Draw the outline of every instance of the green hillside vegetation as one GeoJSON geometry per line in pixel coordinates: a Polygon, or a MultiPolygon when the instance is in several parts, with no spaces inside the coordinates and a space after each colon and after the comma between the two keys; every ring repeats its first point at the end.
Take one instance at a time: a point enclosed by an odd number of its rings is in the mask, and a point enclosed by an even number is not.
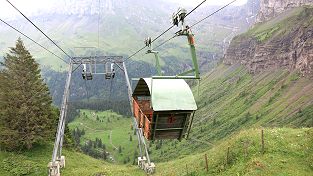
{"type": "Polygon", "coordinates": [[[306,28],[313,25],[313,7],[307,6],[303,7],[301,7],[286,11],[283,15],[279,15],[279,16],[269,21],[262,23],[257,24],[247,32],[236,37],[235,40],[245,36],[247,37],[251,37],[255,38],[260,42],[265,42],[269,39],[274,40],[272,39],[278,38],[284,35],[288,35],[288,34],[293,31],[291,30],[297,27],[306,28]]]}
{"type": "Polygon", "coordinates": [[[163,141],[163,146],[159,149],[153,151],[152,158],[163,163],[158,165],[162,175],[187,175],[187,170],[190,175],[235,175],[312,175],[313,171],[312,163],[313,159],[312,151],[313,141],[312,133],[313,121],[313,84],[311,80],[300,76],[296,71],[290,72],[283,70],[272,70],[256,75],[249,74],[246,69],[239,65],[229,66],[221,65],[202,78],[198,97],[197,86],[193,89],[200,109],[196,113],[190,138],[181,142],[175,141],[163,141]],[[264,128],[265,144],[265,154],[261,154],[261,128],[264,128]],[[209,172],[205,172],[205,163],[204,156],[205,152],[208,157],[209,172]],[[227,147],[230,148],[228,165],[226,163],[227,147]],[[178,170],[170,169],[176,167],[183,168],[178,170]],[[169,161],[164,163],[161,161],[169,161]]]}
{"type": "MultiPolygon", "coordinates": [[[[287,128],[269,128],[264,130],[264,154],[262,154],[261,135],[261,129],[256,129],[244,130],[233,136],[220,141],[211,149],[201,153],[190,155],[181,159],[178,159],[167,162],[157,163],[157,170],[155,175],[168,175],[172,176],[181,175],[249,175],[256,175],[260,176],[265,175],[311,175],[313,172],[313,132],[312,128],[295,129],[287,128]],[[206,170],[205,154],[207,155],[208,161],[208,173],[206,170]],[[227,157],[229,147],[228,162],[227,157]]],[[[52,145],[38,146],[30,152],[25,152],[21,154],[13,153],[0,152],[0,157],[1,169],[0,176],[18,176],[25,175],[34,176],[47,174],[46,165],[50,160],[50,153],[52,149],[52,145]]],[[[62,175],[67,176],[78,175],[95,176],[99,174],[111,176],[144,175],[144,172],[135,166],[119,165],[113,164],[95,159],[78,152],[71,150],[65,149],[64,154],[66,157],[66,168],[62,170],[62,175]]]]}
{"type": "MultiPolygon", "coordinates": [[[[40,176],[47,175],[47,165],[51,158],[51,153],[54,145],[48,145],[40,146],[36,146],[33,150],[21,153],[3,152],[0,151],[0,170],[1,168],[0,176],[21,176],[25,175],[30,176],[40,176]]],[[[98,160],[76,151],[72,150],[64,149],[63,153],[66,157],[66,168],[62,169],[62,176],[71,176],[82,175],[86,176],[109,175],[120,175],[131,176],[136,175],[140,176],[145,174],[134,166],[118,165],[112,164],[104,161],[98,160]]]]}
{"type": "Polygon", "coordinates": [[[205,151],[207,148],[211,148],[213,144],[224,138],[232,135],[246,129],[264,127],[287,127],[292,128],[313,127],[313,101],[313,82],[307,78],[300,77],[296,71],[291,73],[283,70],[274,70],[262,73],[254,76],[248,73],[246,69],[238,65],[230,66],[221,65],[202,78],[199,90],[199,97],[196,86],[194,89],[194,94],[197,100],[198,108],[195,115],[194,121],[189,140],[183,140],[182,142],[174,141],[163,141],[161,148],[158,141],[151,146],[154,150],[151,156],[154,160],[159,162],[166,161],[185,156],[190,155],[190,151],[197,152],[205,151]]]}
{"type": "Polygon", "coordinates": [[[301,129],[281,128],[271,128],[267,129],[264,129],[264,154],[262,154],[261,129],[254,129],[244,130],[235,135],[220,142],[211,149],[203,153],[191,155],[185,158],[163,163],[158,163],[157,174],[155,175],[167,175],[171,176],[180,175],[223,175],[256,176],[279,175],[284,176],[288,175],[292,176],[296,175],[307,176],[312,175],[313,171],[313,130],[306,128],[301,129]],[[207,155],[208,161],[208,173],[206,170],[205,154],[207,155]],[[227,158],[227,152],[228,154],[228,161],[227,158]]]}
{"type": "MultiPolygon", "coordinates": [[[[199,105],[189,140],[177,141],[166,141],[150,143],[152,159],[157,165],[157,171],[155,175],[187,175],[187,170],[189,175],[206,175],[204,155],[208,155],[208,174],[215,175],[309,175],[313,174],[312,157],[313,142],[312,138],[313,134],[312,128],[307,128],[313,126],[312,118],[313,112],[312,108],[313,84],[309,79],[301,77],[297,72],[290,73],[283,70],[271,71],[256,75],[251,75],[241,66],[230,66],[221,65],[210,73],[203,77],[198,91],[201,96],[197,96],[197,86],[194,92],[199,105]],[[264,154],[261,153],[261,127],[264,127],[264,154]],[[228,163],[226,159],[228,146],[229,148],[228,163]]],[[[133,134],[130,125],[131,119],[109,112],[96,112],[82,109],[80,116],[69,125],[72,130],[76,127],[82,128],[84,124],[86,133],[82,141],[93,138],[101,138],[109,150],[113,150],[113,156],[117,156],[117,163],[121,163],[128,152],[134,152],[136,145],[136,136],[133,137],[133,144],[129,140],[129,134],[133,134]],[[108,134],[112,130],[113,144],[124,146],[123,155],[116,154],[108,142],[108,134]],[[102,122],[97,121],[97,115],[102,122]],[[87,124],[93,129],[86,128],[87,124]],[[116,133],[118,138],[113,139],[116,133]],[[110,123],[107,122],[110,117],[110,123]]],[[[117,165],[103,161],[97,160],[77,152],[65,150],[64,154],[67,158],[67,167],[61,171],[66,175],[94,175],[101,172],[107,175],[140,175],[145,173],[130,162],[127,166],[117,165]]],[[[31,175],[41,175],[46,172],[46,166],[51,156],[52,146],[39,147],[32,151],[19,154],[0,152],[0,161],[4,170],[4,175],[17,175],[22,172],[31,175]]],[[[133,157],[133,153],[128,156],[133,157]]]]}
{"type": "MultiPolygon", "coordinates": [[[[313,84],[309,79],[301,77],[296,71],[291,73],[283,70],[270,71],[255,75],[250,75],[245,68],[237,65],[231,67],[221,65],[210,73],[203,77],[199,90],[199,97],[195,86],[194,93],[198,102],[199,110],[197,111],[192,131],[189,140],[177,141],[156,141],[150,144],[152,160],[157,163],[158,168],[157,175],[175,175],[186,174],[186,169],[180,169],[181,173],[170,168],[177,167],[186,168],[187,163],[188,172],[200,175],[205,175],[204,164],[204,152],[208,154],[209,162],[209,173],[217,175],[228,175],[235,172],[241,175],[276,175],[279,171],[289,175],[299,174],[308,175],[313,172],[312,167],[308,164],[313,160],[309,150],[312,144],[311,129],[296,129],[313,126],[313,107],[312,103],[313,91],[313,84]],[[263,156],[260,152],[260,127],[265,127],[265,140],[266,150],[263,156]],[[231,162],[225,167],[225,157],[228,145],[231,150],[231,162]],[[243,142],[247,141],[249,157],[245,158],[243,142]],[[293,144],[301,148],[280,148],[286,144],[293,144]],[[191,152],[196,155],[190,157],[191,152]],[[290,165],[294,166],[291,170],[290,165]]],[[[92,125],[94,129],[101,129],[108,132],[100,132],[99,137],[104,136],[104,142],[111,127],[115,134],[120,130],[129,129],[130,119],[126,119],[125,128],[120,128],[117,124],[109,127],[100,127],[96,120],[96,116],[91,115],[92,111],[81,111],[87,115],[87,119],[78,118],[70,125],[83,123],[92,125]]],[[[93,132],[88,138],[96,137],[97,133],[93,132]]],[[[107,112],[101,112],[106,114],[98,116],[106,116],[107,112]]],[[[121,143],[118,139],[115,144],[121,143]]],[[[124,137],[128,137],[127,132],[124,137]]]]}
{"type": "MultiPolygon", "coordinates": [[[[265,176],[269,175],[288,176],[313,176],[313,82],[311,78],[302,77],[297,70],[291,72],[283,69],[268,70],[254,75],[250,74],[245,67],[238,65],[227,66],[220,63],[216,68],[202,77],[199,85],[193,83],[193,92],[198,106],[188,140],[159,140],[148,143],[151,159],[156,165],[156,176],[195,176],[210,175],[265,176]]],[[[70,121],[68,126],[76,142],[76,148],[65,147],[62,151],[66,159],[66,166],[62,171],[62,176],[74,176],[78,175],[87,176],[134,176],[147,175],[136,166],[137,148],[137,138],[131,125],[132,119],[110,111],[100,111],[103,106],[97,103],[99,111],[77,108],[81,110],[71,113],[79,115],[70,121]],[[92,149],[101,154],[109,153],[96,159],[82,153],[91,145],[92,149]]],[[[51,99],[47,98],[47,103],[37,102],[38,108],[45,105],[51,116],[46,115],[41,119],[35,114],[30,119],[34,121],[40,119],[40,123],[35,123],[27,128],[35,128],[37,124],[42,124],[35,137],[40,137],[41,128],[47,130],[48,135],[36,140],[20,149],[9,152],[11,147],[2,141],[8,141],[18,142],[0,130],[0,134],[6,138],[0,142],[0,176],[20,176],[24,175],[35,176],[47,175],[47,165],[51,158],[53,148],[52,141],[47,137],[55,133],[50,127],[57,113],[50,105],[51,99]]],[[[303,7],[287,11],[284,18],[278,17],[268,22],[258,24],[247,32],[234,39],[239,41],[241,37],[253,38],[260,42],[277,39],[281,36],[289,34],[291,28],[302,26],[305,27],[313,25],[313,7],[303,7]]],[[[26,126],[22,121],[15,125],[16,120],[23,120],[29,107],[24,106],[21,117],[8,114],[4,121],[0,123],[0,129],[19,128],[26,126]],[[13,126],[6,122],[13,119],[13,126]]],[[[0,98],[5,98],[15,104],[11,99],[19,89],[13,91],[8,87],[10,82],[2,81],[7,84],[0,84],[1,90],[7,90],[0,93],[0,98]]],[[[134,35],[142,35],[125,27],[121,32],[126,35],[120,38],[131,41],[134,35]]],[[[104,43],[113,52],[117,53],[123,48],[130,48],[123,39],[121,49],[112,43],[104,43]]],[[[96,41],[96,34],[89,39],[82,31],[73,31],[74,35],[81,34],[79,42],[96,41]]],[[[177,54],[174,45],[169,45],[167,56],[182,56],[182,53],[177,54]]],[[[57,30],[66,31],[71,26],[72,22],[68,21],[57,30]]],[[[42,81],[36,63],[35,77],[42,81]]],[[[104,39],[114,40],[117,34],[113,33],[104,39]]],[[[171,66],[177,65],[177,57],[169,61],[171,66]]],[[[0,111],[0,115],[10,112],[15,113],[20,111],[8,111],[7,107],[4,111],[0,111]]],[[[112,30],[118,29],[117,19],[113,18],[116,22],[108,21],[116,26],[112,30]]],[[[26,91],[19,96],[15,96],[16,100],[30,93],[26,91]]],[[[86,23],[87,18],[81,21],[75,28],[86,23]]],[[[83,105],[96,106],[92,103],[77,103],[83,105]]],[[[0,102],[0,110],[8,105],[0,102]]],[[[33,137],[32,133],[28,130],[25,134],[33,137]]],[[[135,40],[133,46],[138,46],[139,41],[135,40]]],[[[110,105],[103,103],[108,110],[110,105]]],[[[69,41],[73,46],[77,42],[69,41]]],[[[67,132],[65,141],[69,140],[67,132]]],[[[86,51],[93,55],[94,51],[86,51]]],[[[95,86],[90,91],[95,92],[95,86]]],[[[52,38],[60,38],[59,35],[52,38]]],[[[121,43],[121,39],[115,42],[121,43]]]]}
{"type": "Polygon", "coordinates": [[[85,133],[81,138],[80,143],[82,146],[89,140],[95,141],[96,138],[101,139],[103,144],[105,145],[106,151],[110,153],[114,160],[111,162],[115,162],[117,164],[133,164],[134,160],[137,156],[134,155],[137,148],[137,138],[131,125],[132,123],[132,118],[122,116],[110,111],[101,112],[97,112],[89,110],[81,110],[80,116],[74,119],[74,121],[69,124],[69,127],[71,131],[78,128],[81,130],[84,129],[85,133]]]}

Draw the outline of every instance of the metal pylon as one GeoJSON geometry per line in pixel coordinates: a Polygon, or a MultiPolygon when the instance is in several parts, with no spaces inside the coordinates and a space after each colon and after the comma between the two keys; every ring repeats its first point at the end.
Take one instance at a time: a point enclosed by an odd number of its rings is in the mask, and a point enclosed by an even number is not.
{"type": "MultiPolygon", "coordinates": [[[[65,168],[65,156],[62,156],[62,151],[64,135],[67,113],[70,91],[71,80],[73,72],[78,68],[73,69],[74,65],[90,64],[95,65],[95,72],[92,74],[98,75],[102,75],[105,73],[97,72],[96,65],[106,64],[108,62],[115,63],[124,73],[125,78],[126,82],[126,86],[128,91],[128,96],[130,104],[131,110],[133,113],[132,94],[132,89],[126,66],[121,56],[97,56],[95,57],[74,57],[70,62],[66,81],[60,113],[59,118],[58,126],[54,146],[52,157],[52,161],[48,165],[48,176],[61,176],[61,168],[65,168]]],[[[155,169],[155,165],[150,160],[148,151],[148,147],[146,144],[142,128],[138,128],[137,120],[133,117],[133,124],[136,131],[140,153],[138,157],[138,165],[141,169],[145,170],[146,173],[150,174],[154,173],[155,169]]]]}
{"type": "Polygon", "coordinates": [[[64,135],[65,128],[66,116],[68,106],[68,102],[70,91],[70,85],[72,74],[73,62],[72,64],[72,60],[69,65],[69,68],[66,82],[63,97],[62,103],[60,111],[58,126],[54,146],[52,157],[52,161],[48,164],[48,170],[49,168],[48,175],[51,176],[60,176],[60,169],[64,167],[65,167],[65,157],[61,156],[62,152],[63,139],[64,135]]]}
{"type": "MultiPolygon", "coordinates": [[[[155,171],[155,164],[152,162],[151,162],[148,151],[148,147],[145,141],[145,139],[143,135],[143,131],[142,128],[139,128],[136,120],[135,117],[132,117],[133,121],[133,125],[136,130],[136,134],[138,139],[138,145],[140,153],[140,154],[138,158],[138,166],[142,169],[147,173],[149,174],[153,174],[155,171]]],[[[132,89],[129,78],[126,66],[124,62],[123,63],[123,69],[125,77],[127,87],[128,91],[128,96],[132,114],[134,114],[133,111],[133,104],[132,93],[132,89]]]]}

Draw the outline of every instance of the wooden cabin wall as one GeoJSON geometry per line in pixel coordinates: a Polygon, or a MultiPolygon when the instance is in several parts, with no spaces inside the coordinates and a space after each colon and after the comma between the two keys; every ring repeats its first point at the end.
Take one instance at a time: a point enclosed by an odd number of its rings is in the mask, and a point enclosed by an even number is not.
{"type": "Polygon", "coordinates": [[[137,122],[138,127],[141,128],[140,121],[141,113],[140,112],[140,108],[138,104],[134,98],[133,101],[133,112],[137,122]]]}
{"type": "Polygon", "coordinates": [[[138,100],[137,97],[133,99],[134,114],[138,124],[138,127],[143,129],[144,136],[148,139],[152,138],[151,137],[151,128],[152,122],[151,124],[152,119],[153,111],[150,107],[150,100],[138,100]]]}
{"type": "Polygon", "coordinates": [[[158,114],[158,120],[156,129],[160,129],[177,128],[183,128],[184,126],[184,124],[188,115],[189,114],[184,113],[178,114],[169,113],[167,114],[158,114]]]}
{"type": "Polygon", "coordinates": [[[185,135],[190,122],[190,117],[193,111],[167,111],[155,112],[151,109],[150,104],[150,99],[139,99],[136,97],[134,97],[133,102],[134,114],[138,124],[138,127],[143,129],[144,136],[149,140],[164,139],[182,139],[185,135]]]}
{"type": "Polygon", "coordinates": [[[139,105],[141,108],[141,109],[146,116],[147,116],[150,121],[152,121],[153,110],[152,109],[150,106],[150,100],[140,100],[142,101],[138,101],[139,105]]]}
{"type": "Polygon", "coordinates": [[[152,127],[151,135],[151,139],[155,140],[158,139],[177,139],[181,140],[184,136],[186,132],[190,122],[190,118],[192,111],[169,111],[167,112],[154,112],[153,122],[152,127]],[[156,122],[156,127],[155,125],[156,122]]]}
{"type": "Polygon", "coordinates": [[[155,139],[153,140],[164,139],[179,139],[181,134],[181,130],[169,130],[167,131],[157,131],[155,135],[155,139]]]}
{"type": "Polygon", "coordinates": [[[139,106],[142,112],[147,116],[150,121],[152,121],[153,109],[151,107],[151,101],[149,96],[141,96],[137,97],[138,96],[134,97],[134,99],[139,106]]]}

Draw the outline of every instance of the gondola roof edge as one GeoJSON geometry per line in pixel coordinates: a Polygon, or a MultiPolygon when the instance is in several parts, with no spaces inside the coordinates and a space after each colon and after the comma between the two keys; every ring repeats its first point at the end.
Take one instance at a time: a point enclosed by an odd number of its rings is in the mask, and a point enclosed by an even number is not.
{"type": "Polygon", "coordinates": [[[197,106],[192,92],[189,86],[184,79],[160,79],[144,78],[140,78],[133,92],[133,96],[151,96],[151,106],[154,111],[193,111],[197,110],[197,106]]]}

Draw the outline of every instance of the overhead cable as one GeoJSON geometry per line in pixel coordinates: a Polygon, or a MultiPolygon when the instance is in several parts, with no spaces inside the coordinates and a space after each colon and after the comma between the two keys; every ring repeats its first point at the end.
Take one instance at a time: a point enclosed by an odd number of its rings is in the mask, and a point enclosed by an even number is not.
{"type": "Polygon", "coordinates": [[[69,63],[62,58],[51,51],[45,47],[34,40],[19,30],[11,25],[5,21],[1,19],[0,20],[0,21],[7,25],[8,26],[22,35],[28,39],[42,48],[56,57],[64,62],[68,64],[69,63]]]}
{"type": "Polygon", "coordinates": [[[48,39],[59,49],[67,56],[71,59],[73,58],[67,53],[58,45],[46,34],[36,25],[26,16],[15,6],[8,0],[6,1],[16,10],[28,21],[39,31],[48,39]]]}
{"type": "MultiPolygon", "coordinates": [[[[151,41],[151,43],[155,42],[157,40],[161,37],[166,33],[172,29],[175,25],[173,25],[171,26],[155,38],[151,41]]],[[[198,8],[208,0],[204,0],[194,8],[187,14],[186,14],[185,18],[195,11],[198,8]]],[[[144,49],[147,47],[145,46],[135,52],[123,61],[126,61],[130,59],[131,58],[136,55],[144,49]]]]}
{"type": "Polygon", "coordinates": [[[197,25],[205,20],[210,17],[222,10],[232,4],[238,0],[233,0],[233,1],[220,8],[209,15],[202,19],[190,26],[190,28],[191,28],[197,25]]]}
{"type": "MultiPolygon", "coordinates": [[[[189,28],[191,28],[199,24],[210,17],[222,10],[232,4],[238,0],[233,0],[233,1],[220,8],[204,18],[191,25],[189,28]]],[[[153,48],[153,50],[162,46],[171,40],[176,37],[176,35],[166,40],[157,46],[153,48]]]]}

